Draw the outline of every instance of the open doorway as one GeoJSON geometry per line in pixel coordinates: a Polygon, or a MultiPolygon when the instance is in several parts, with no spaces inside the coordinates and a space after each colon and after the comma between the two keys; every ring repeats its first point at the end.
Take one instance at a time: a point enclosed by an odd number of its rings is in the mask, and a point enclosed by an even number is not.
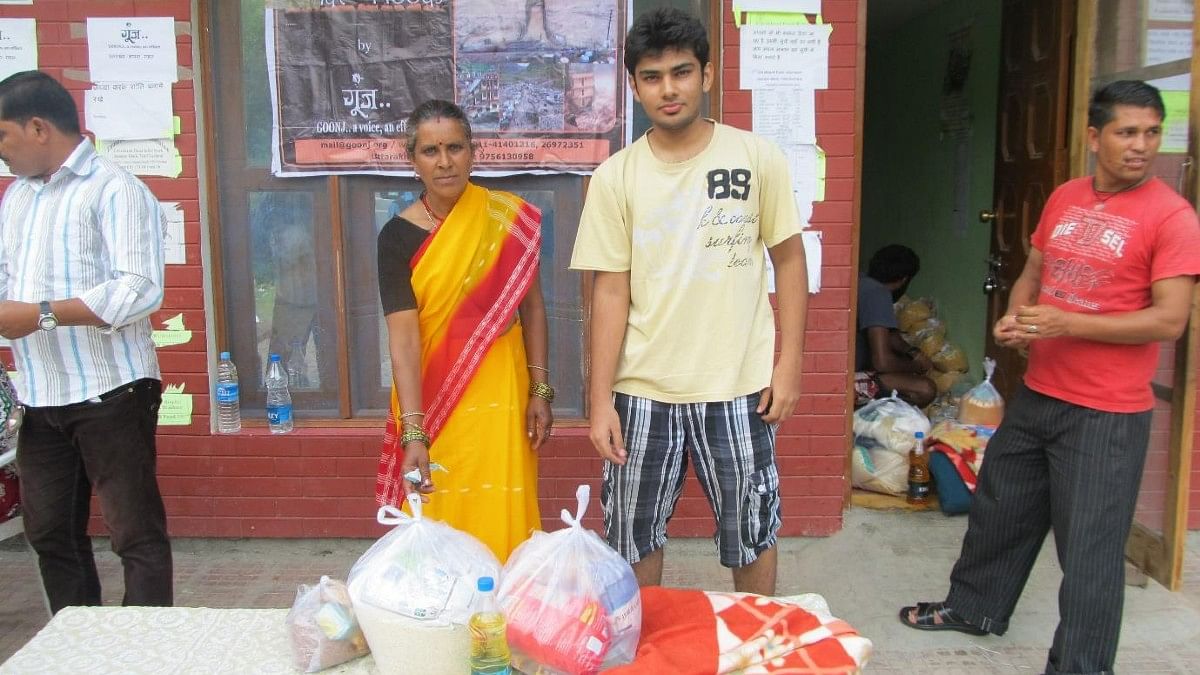
{"type": "MultiPolygon", "coordinates": [[[[938,408],[983,378],[988,300],[982,289],[987,276],[991,223],[980,221],[980,212],[992,210],[995,172],[1002,15],[1001,4],[988,0],[868,0],[859,274],[867,274],[870,257],[884,246],[899,244],[910,248],[920,258],[920,269],[907,288],[906,296],[921,305],[897,316],[917,349],[925,339],[926,354],[946,368],[930,371],[941,395],[934,405],[938,408]],[[917,338],[917,324],[938,328],[917,338]],[[931,324],[924,319],[930,310],[937,319],[931,324]]],[[[904,506],[904,498],[855,492],[853,502],[890,506],[904,506]]]]}

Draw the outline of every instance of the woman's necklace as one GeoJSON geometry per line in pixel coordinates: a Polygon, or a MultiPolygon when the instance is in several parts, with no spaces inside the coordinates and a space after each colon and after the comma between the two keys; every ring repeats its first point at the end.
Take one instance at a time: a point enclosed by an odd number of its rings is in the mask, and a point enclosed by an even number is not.
{"type": "Polygon", "coordinates": [[[437,230],[445,219],[436,217],[428,202],[427,194],[422,192],[420,199],[431,226],[430,231],[431,233],[437,230]]]}
{"type": "Polygon", "coordinates": [[[1091,182],[1092,191],[1096,202],[1093,207],[1094,210],[1104,210],[1108,201],[1117,195],[1133,189],[1143,184],[1148,176],[1140,179],[1129,185],[1114,191],[1102,191],[1098,189],[1094,175],[1091,182]]]}

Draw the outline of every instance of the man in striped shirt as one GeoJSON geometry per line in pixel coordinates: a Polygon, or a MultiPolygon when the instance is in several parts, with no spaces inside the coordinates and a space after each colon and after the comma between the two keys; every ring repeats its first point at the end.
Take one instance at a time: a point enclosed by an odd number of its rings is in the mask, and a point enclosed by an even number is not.
{"type": "Polygon", "coordinates": [[[26,536],[37,553],[44,587],[53,613],[68,605],[100,605],[100,586],[87,529],[91,491],[96,491],[114,550],[123,561],[126,605],[170,605],[172,601],[172,561],[163,502],[157,485],[155,435],[162,387],[148,316],[162,304],[164,271],[161,208],[144,183],[99,154],[81,133],[76,105],[63,86],[41,71],[17,73],[0,82],[0,158],[18,178],[8,187],[0,204],[0,334],[12,341],[20,396],[27,409],[17,446],[26,536]]]}

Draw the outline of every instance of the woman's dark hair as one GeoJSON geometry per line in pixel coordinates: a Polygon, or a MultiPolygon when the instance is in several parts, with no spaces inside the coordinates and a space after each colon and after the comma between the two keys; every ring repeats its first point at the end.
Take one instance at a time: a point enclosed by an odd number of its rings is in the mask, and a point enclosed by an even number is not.
{"type": "Polygon", "coordinates": [[[624,64],[630,76],[634,76],[637,65],[645,56],[655,57],[670,49],[693,52],[703,69],[709,63],[709,43],[706,29],[699,19],[677,8],[666,7],[653,10],[642,14],[635,20],[626,37],[624,64]]]}
{"type": "Polygon", "coordinates": [[[912,279],[920,271],[920,259],[912,249],[898,244],[892,244],[879,249],[870,259],[868,269],[868,276],[881,283],[889,283],[905,278],[912,279]]]}
{"type": "Polygon", "coordinates": [[[24,124],[34,117],[44,119],[65,134],[78,135],[80,130],[77,106],[68,91],[56,80],[43,72],[34,70],[15,73],[0,82],[0,120],[24,124]]]}
{"type": "Polygon", "coordinates": [[[1143,108],[1153,108],[1158,114],[1161,120],[1165,120],[1165,106],[1159,90],[1155,87],[1139,80],[1120,80],[1108,84],[1094,93],[1088,109],[1088,125],[1099,130],[1114,118],[1114,109],[1117,104],[1143,108]]]}
{"type": "Polygon", "coordinates": [[[471,125],[463,109],[454,103],[449,101],[438,99],[430,99],[417,106],[407,118],[406,127],[406,150],[411,158],[416,148],[416,132],[419,125],[430,120],[441,118],[457,120],[461,126],[468,143],[473,146],[471,125]]]}

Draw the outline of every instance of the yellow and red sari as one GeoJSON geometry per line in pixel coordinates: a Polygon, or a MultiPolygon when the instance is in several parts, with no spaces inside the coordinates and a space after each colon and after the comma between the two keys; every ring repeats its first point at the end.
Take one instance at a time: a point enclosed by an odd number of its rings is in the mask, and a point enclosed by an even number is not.
{"type": "MultiPolygon", "coordinates": [[[[541,524],[537,504],[536,459],[526,432],[529,378],[522,329],[516,318],[518,306],[538,274],[541,211],[513,195],[469,185],[439,228],[429,236],[412,259],[412,284],[417,303],[422,349],[422,398],[425,408],[424,429],[432,440],[429,457],[449,470],[431,475],[436,489],[422,513],[473,535],[487,545],[502,561],[541,524]]],[[[399,401],[394,385],[375,492],[380,504],[403,505],[402,468],[404,450],[399,443],[399,401]]]]}

